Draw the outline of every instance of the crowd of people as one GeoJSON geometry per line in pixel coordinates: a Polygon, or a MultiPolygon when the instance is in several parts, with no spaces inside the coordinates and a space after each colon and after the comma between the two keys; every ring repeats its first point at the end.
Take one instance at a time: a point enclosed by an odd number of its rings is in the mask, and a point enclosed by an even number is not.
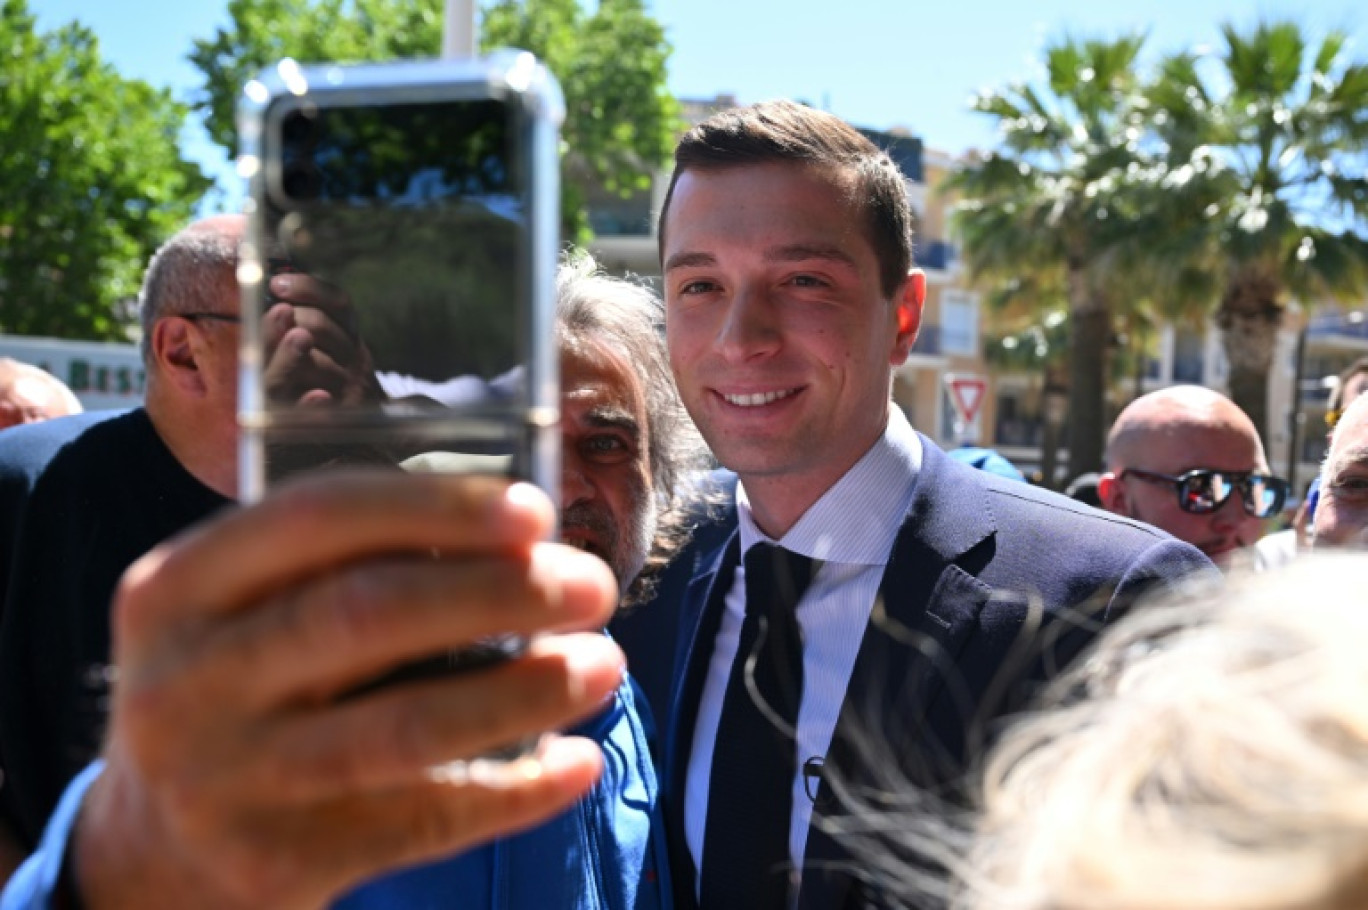
{"type": "MultiPolygon", "coordinates": [[[[1096,490],[1103,510],[1031,485],[991,461],[953,457],[911,426],[889,393],[920,327],[926,280],[913,264],[912,214],[898,166],[857,131],[825,112],[781,100],[718,112],[682,137],[658,223],[663,294],[601,274],[585,255],[566,255],[557,282],[563,464],[559,504],[529,485],[491,476],[347,469],[298,479],[248,507],[236,499],[237,215],[191,224],[153,257],[140,297],[148,391],[142,409],[55,419],[0,432],[0,857],[9,878],[0,907],[199,907],[824,908],[946,905],[983,908],[1348,907],[1368,889],[1359,646],[1368,633],[1351,591],[1357,556],[1306,556],[1248,586],[1240,559],[1287,500],[1248,418],[1215,391],[1183,386],[1139,398],[1117,418],[1096,490]],[[527,652],[479,671],[379,686],[368,683],[411,661],[508,633],[533,636],[527,652]],[[492,749],[541,735],[535,752],[513,760],[484,759],[492,749]]],[[[1358,545],[1368,521],[1368,397],[1356,400],[1334,427],[1314,518],[1316,547],[1358,545]]],[[[312,377],[297,392],[325,397],[332,370],[310,342],[332,319],[301,274],[274,276],[267,334],[312,377]]]]}

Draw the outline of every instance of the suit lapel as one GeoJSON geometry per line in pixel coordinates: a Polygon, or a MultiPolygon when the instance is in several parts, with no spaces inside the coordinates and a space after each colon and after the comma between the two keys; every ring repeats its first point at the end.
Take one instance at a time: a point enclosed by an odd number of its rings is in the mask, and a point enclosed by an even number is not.
{"type": "Polygon", "coordinates": [[[862,894],[850,872],[853,862],[838,836],[845,826],[841,808],[848,795],[905,786],[909,778],[924,785],[938,782],[956,762],[962,732],[952,718],[972,713],[972,701],[955,681],[955,661],[974,629],[992,589],[973,575],[990,555],[995,525],[984,491],[972,469],[961,469],[923,436],[923,463],[909,511],[893,548],[853,671],[831,745],[826,756],[808,837],[799,907],[813,910],[865,905],[869,897],[862,894]],[[941,694],[958,710],[928,713],[941,694]]]}
{"type": "Polygon", "coordinates": [[[715,641],[739,559],[739,534],[734,531],[719,556],[691,580],[682,609],[682,620],[679,627],[684,636],[675,665],[684,669],[677,676],[671,699],[671,709],[665,749],[665,768],[667,807],[666,819],[671,860],[671,871],[677,907],[690,908],[696,906],[695,885],[696,872],[684,832],[684,812],[687,772],[700,700],[715,641]]]}

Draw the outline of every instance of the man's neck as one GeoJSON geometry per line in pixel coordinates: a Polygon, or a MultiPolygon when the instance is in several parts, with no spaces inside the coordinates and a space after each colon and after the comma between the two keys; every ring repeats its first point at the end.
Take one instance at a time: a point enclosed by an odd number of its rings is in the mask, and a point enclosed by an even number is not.
{"type": "MultiPolygon", "coordinates": [[[[738,476],[745,490],[752,518],[758,528],[772,540],[779,540],[834,486],[868,453],[868,448],[849,463],[834,464],[804,475],[784,474],[747,474],[738,472],[738,476]]],[[[883,437],[881,433],[871,444],[870,449],[883,437]]]]}
{"type": "Polygon", "coordinates": [[[745,489],[753,521],[766,536],[773,540],[780,540],[846,471],[829,478],[798,478],[788,475],[773,475],[737,474],[745,489]]]}
{"type": "Polygon", "coordinates": [[[188,414],[149,395],[145,408],[156,432],[178,462],[201,483],[228,499],[237,499],[237,452],[235,440],[230,432],[226,434],[215,427],[207,426],[203,416],[188,414]]]}

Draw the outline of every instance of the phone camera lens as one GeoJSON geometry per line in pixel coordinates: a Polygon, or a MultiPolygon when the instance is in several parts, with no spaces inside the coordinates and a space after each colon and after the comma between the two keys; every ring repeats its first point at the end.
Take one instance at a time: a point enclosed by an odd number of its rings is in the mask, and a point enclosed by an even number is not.
{"type": "Polygon", "coordinates": [[[281,124],[281,136],[286,146],[311,146],[316,138],[316,122],[312,114],[301,110],[291,112],[285,116],[281,124]]]}
{"type": "Polygon", "coordinates": [[[310,162],[297,162],[286,166],[282,175],[282,188],[286,197],[298,201],[318,200],[322,192],[322,176],[317,166],[310,162]]]}

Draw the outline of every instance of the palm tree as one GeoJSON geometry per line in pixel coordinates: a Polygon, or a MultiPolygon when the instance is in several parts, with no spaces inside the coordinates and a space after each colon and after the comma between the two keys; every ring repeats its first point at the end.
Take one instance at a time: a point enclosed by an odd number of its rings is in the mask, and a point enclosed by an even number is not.
{"type": "Polygon", "coordinates": [[[1134,216],[1126,192],[1131,176],[1140,170],[1146,111],[1135,66],[1144,38],[1135,35],[1112,41],[1066,39],[1046,49],[1047,85],[1041,88],[1022,82],[977,97],[972,105],[998,119],[1001,147],[960,169],[947,186],[963,200],[956,208],[956,224],[972,275],[986,281],[1065,289],[1069,314],[1069,476],[1100,468],[1105,427],[1104,397],[1114,308],[1126,300],[1113,292],[1128,267],[1127,227],[1134,216]]]}
{"type": "Polygon", "coordinates": [[[1247,35],[1223,25],[1224,46],[1214,60],[1191,52],[1165,58],[1147,94],[1160,164],[1143,174],[1151,189],[1148,225],[1137,233],[1150,241],[1155,286],[1162,294],[1188,299],[1210,294],[1230,368],[1230,393],[1267,438],[1267,388],[1278,331],[1289,294],[1308,300],[1358,297],[1368,290],[1368,243],[1365,239],[1368,191],[1363,158],[1368,131],[1368,67],[1345,62],[1346,35],[1331,32],[1310,55],[1307,41],[1296,23],[1260,23],[1247,35]]]}
{"type": "Polygon", "coordinates": [[[1007,330],[989,334],[984,338],[984,359],[991,368],[1036,375],[1039,405],[1041,459],[1040,463],[1041,483],[1049,489],[1059,489],[1055,481],[1059,446],[1058,427],[1050,418],[1047,397],[1065,386],[1062,377],[1067,365],[1068,316],[1062,294],[1056,294],[1053,308],[1039,299],[1032,299],[1025,315],[1021,313],[1021,294],[989,295],[989,308],[998,310],[998,323],[1006,323],[1007,330]],[[1012,309],[1018,311],[1014,319],[1010,314],[1012,309]]]}

